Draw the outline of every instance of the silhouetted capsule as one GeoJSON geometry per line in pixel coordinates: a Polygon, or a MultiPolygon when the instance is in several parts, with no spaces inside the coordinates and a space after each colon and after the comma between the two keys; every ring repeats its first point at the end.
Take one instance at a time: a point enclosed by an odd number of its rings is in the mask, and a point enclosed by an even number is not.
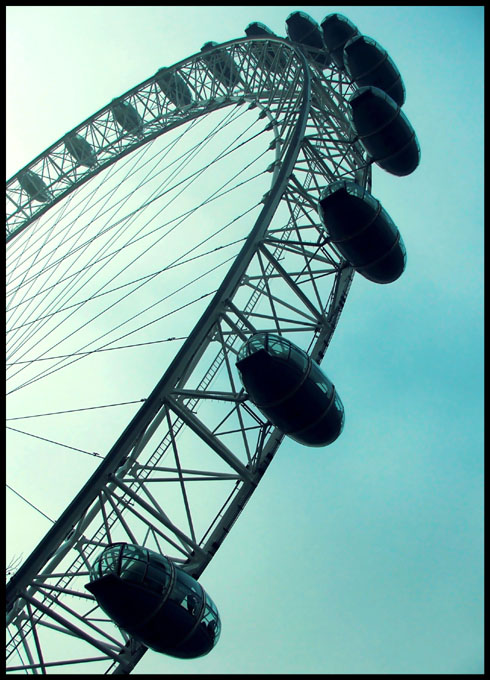
{"type": "Polygon", "coordinates": [[[264,24],[260,22],[251,22],[245,29],[245,33],[247,37],[251,38],[256,37],[266,37],[268,36],[273,37],[277,37],[275,33],[268,27],[264,24]]]}
{"type": "Polygon", "coordinates": [[[31,199],[41,202],[47,202],[51,199],[51,195],[44,181],[37,174],[30,170],[26,170],[19,175],[19,182],[23,190],[25,190],[31,199]]]}
{"type": "Polygon", "coordinates": [[[358,35],[347,42],[344,48],[344,62],[348,75],[359,86],[375,86],[387,93],[400,107],[405,103],[405,88],[399,71],[386,50],[373,39],[363,35],[358,35]]]}
{"type": "Polygon", "coordinates": [[[192,101],[191,93],[188,87],[180,75],[170,71],[166,68],[161,68],[156,74],[155,79],[160,88],[165,95],[177,107],[189,105],[192,101]]]}
{"type": "Polygon", "coordinates": [[[128,132],[135,134],[141,134],[143,127],[143,121],[136,109],[128,102],[118,101],[120,102],[114,101],[112,104],[112,110],[114,118],[121,127],[128,132]]]}
{"type": "Polygon", "coordinates": [[[312,17],[302,11],[297,11],[290,14],[286,20],[286,28],[288,37],[292,42],[299,43],[307,53],[307,56],[322,68],[327,67],[330,63],[330,58],[324,44],[321,30],[318,24],[312,17]]]}
{"type": "Polygon", "coordinates": [[[333,61],[339,69],[344,69],[344,64],[343,50],[346,43],[353,37],[359,33],[358,29],[348,18],[341,14],[337,13],[327,15],[321,23],[321,27],[323,34],[324,43],[333,61]]]}
{"type": "Polygon", "coordinates": [[[232,57],[224,50],[219,50],[211,51],[218,43],[210,40],[201,47],[202,58],[206,65],[213,74],[215,78],[228,88],[232,88],[239,82],[240,78],[238,69],[232,57]]]}
{"type": "Polygon", "coordinates": [[[318,366],[303,350],[281,336],[260,332],[251,336],[239,351],[236,365],[243,385],[252,401],[272,424],[298,442],[310,446],[324,446],[335,441],[342,431],[344,422],[344,408],[334,386],[318,366]]]}
{"type": "MultiPolygon", "coordinates": [[[[256,55],[263,55],[263,66],[267,69],[279,73],[283,72],[287,65],[288,60],[280,46],[270,45],[265,48],[258,47],[253,50],[256,55]]],[[[275,33],[261,22],[252,22],[246,27],[245,32],[246,36],[250,38],[257,37],[277,37],[275,33]]]]}
{"type": "Polygon", "coordinates": [[[396,280],[404,271],[406,262],[406,250],[397,227],[377,199],[356,183],[348,180],[340,180],[331,184],[322,192],[319,203],[319,212],[321,221],[330,239],[345,259],[361,274],[368,279],[377,283],[389,283],[396,280]]]}
{"type": "Polygon", "coordinates": [[[109,544],[97,558],[90,570],[90,583],[84,587],[93,594],[99,605],[104,611],[121,629],[153,650],[180,658],[195,658],[207,654],[216,644],[220,634],[220,619],[215,605],[198,582],[163,555],[143,547],[124,543],[109,544]]]}
{"type": "Polygon", "coordinates": [[[379,88],[370,86],[361,88],[352,95],[349,102],[351,123],[354,129],[364,147],[376,163],[385,170],[393,174],[400,176],[408,175],[416,169],[420,160],[420,148],[413,128],[405,115],[393,99],[379,88]]]}
{"type": "Polygon", "coordinates": [[[77,134],[73,134],[65,137],[65,145],[68,151],[76,160],[80,164],[89,167],[93,166],[98,161],[92,147],[83,137],[77,134]]]}

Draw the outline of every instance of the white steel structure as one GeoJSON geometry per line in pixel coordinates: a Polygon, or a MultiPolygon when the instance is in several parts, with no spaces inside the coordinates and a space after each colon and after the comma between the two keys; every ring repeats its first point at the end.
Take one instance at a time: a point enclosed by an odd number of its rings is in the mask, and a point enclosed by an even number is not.
{"type": "Polygon", "coordinates": [[[166,365],[152,365],[155,386],[98,467],[7,585],[7,670],[13,672],[130,672],[147,649],[116,628],[85,589],[89,564],[108,543],[120,540],[146,546],[170,557],[192,576],[199,578],[245,506],[285,436],[266,421],[241,388],[235,366],[237,350],[253,331],[268,331],[289,337],[321,363],[341,313],[354,273],[325,238],[316,209],[320,192],[329,182],[345,177],[370,188],[370,166],[348,123],[346,99],[354,88],[334,65],[321,70],[296,45],[280,38],[233,40],[187,58],[168,69],[167,74],[178,74],[192,95],[190,104],[171,101],[153,76],[92,116],[7,182],[7,211],[9,392],[16,395],[69,373],[75,361],[90,375],[90,360],[115,346],[128,348],[135,326],[121,326],[142,314],[135,346],[171,340],[181,343],[166,365]],[[199,297],[207,305],[199,318],[174,323],[169,337],[159,324],[165,313],[147,322],[143,312],[160,302],[149,293],[123,298],[153,278],[159,282],[159,292],[177,291],[182,309],[199,297]],[[91,152],[83,157],[69,152],[74,132],[90,144],[91,152]],[[184,188],[187,204],[170,219],[170,204],[184,188]],[[160,277],[187,261],[186,279],[160,277]],[[193,244],[180,236],[184,219],[192,221],[193,244]],[[113,108],[138,113],[123,127],[113,108]],[[200,277],[213,271],[206,258],[211,251],[220,260],[208,282],[200,277]],[[144,170],[137,180],[127,178],[134,158],[144,170]],[[158,143],[154,166],[147,165],[146,151],[158,143]],[[230,172],[218,164],[240,152],[230,172]],[[98,217],[109,210],[107,201],[118,206],[103,224],[98,217]],[[123,225],[129,225],[124,245],[111,237],[122,234],[123,225]],[[223,279],[219,266],[226,263],[230,251],[232,263],[223,279]],[[179,172],[191,158],[198,160],[183,177],[179,172]],[[242,233],[223,231],[241,220],[242,233]],[[225,60],[233,60],[236,71],[224,69],[225,60]],[[246,187],[244,204],[238,199],[242,185],[246,187]],[[120,204],[114,198],[129,185],[120,204]],[[129,260],[119,260],[121,252],[130,252],[129,260]],[[230,220],[222,204],[236,216],[230,220]]]}

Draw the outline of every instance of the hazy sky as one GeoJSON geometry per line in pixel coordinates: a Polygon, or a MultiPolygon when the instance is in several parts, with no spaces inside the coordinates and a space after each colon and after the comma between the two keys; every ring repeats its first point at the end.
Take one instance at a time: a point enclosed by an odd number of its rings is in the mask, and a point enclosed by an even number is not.
{"type": "MultiPolygon", "coordinates": [[[[399,228],[408,251],[406,273],[395,283],[381,287],[356,276],[324,365],[337,386],[347,414],[343,435],[327,449],[308,449],[286,440],[237,523],[200,580],[219,607],[223,628],[219,644],[207,658],[182,662],[148,651],[134,672],[173,673],[482,674],[483,670],[483,7],[381,6],[95,7],[13,6],[7,8],[7,178],[21,168],[70,129],[157,70],[198,52],[203,43],[243,37],[246,25],[256,19],[285,36],[285,20],[292,11],[303,10],[319,22],[330,12],[341,12],[388,50],[403,76],[408,96],[404,109],[416,131],[422,151],[421,165],[411,176],[399,178],[374,168],[372,193],[379,198],[399,228]]],[[[36,448],[29,445],[29,452],[10,449],[6,480],[54,518],[69,501],[42,484],[43,471],[53,465],[36,460],[36,448]]],[[[8,555],[30,551],[50,524],[8,491],[8,555]],[[30,525],[33,543],[15,536],[19,520],[30,525]]],[[[77,487],[87,478],[74,479],[77,487]]]]}

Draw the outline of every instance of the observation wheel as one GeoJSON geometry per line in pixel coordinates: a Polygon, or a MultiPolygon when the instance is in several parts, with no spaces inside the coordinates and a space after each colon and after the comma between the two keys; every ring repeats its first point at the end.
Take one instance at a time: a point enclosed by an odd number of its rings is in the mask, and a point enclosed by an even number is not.
{"type": "Polygon", "coordinates": [[[242,386],[236,364],[240,347],[258,332],[288,339],[320,365],[338,322],[355,270],[327,236],[317,208],[325,186],[344,179],[370,190],[370,158],[353,129],[348,113],[348,99],[358,87],[335,62],[321,63],[322,49],[268,35],[214,44],[147,79],[90,117],[46,150],[7,182],[7,317],[9,446],[19,448],[34,432],[44,446],[66,444],[86,455],[49,454],[66,507],[7,585],[8,628],[7,669],[12,672],[131,672],[148,647],[113,622],[85,587],[96,556],[107,546],[126,542],[166,556],[180,571],[198,580],[247,503],[286,435],[261,412],[242,386]],[[26,434],[22,416],[39,414],[40,410],[59,413],[26,434]],[[119,415],[111,422],[106,414],[115,401],[120,403],[119,415]],[[127,418],[129,401],[135,415],[127,418]]]}

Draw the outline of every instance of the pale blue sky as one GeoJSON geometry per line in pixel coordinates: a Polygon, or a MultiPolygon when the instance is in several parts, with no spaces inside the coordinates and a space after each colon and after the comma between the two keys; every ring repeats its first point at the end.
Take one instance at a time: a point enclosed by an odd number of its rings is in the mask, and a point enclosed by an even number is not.
{"type": "MultiPolygon", "coordinates": [[[[221,612],[223,631],[218,647],[206,658],[181,662],[148,651],[135,672],[176,673],[479,674],[483,668],[483,7],[382,6],[94,7],[7,7],[7,174],[8,178],[78,123],[159,69],[195,53],[206,40],[224,41],[243,36],[245,25],[257,19],[284,36],[286,16],[295,9],[307,12],[319,22],[330,12],[341,12],[389,51],[404,79],[408,97],[404,109],[416,131],[422,151],[421,165],[410,177],[397,178],[374,168],[372,193],[381,200],[400,230],[409,255],[406,272],[396,283],[379,287],[357,275],[324,363],[341,396],[346,412],[345,432],[330,448],[309,450],[286,440],[242,515],[201,579],[221,612]]],[[[9,537],[20,513],[33,512],[9,496],[9,537]]],[[[12,485],[31,498],[26,474],[13,467],[12,485]]],[[[35,499],[49,514],[61,511],[46,490],[35,499]]],[[[50,525],[33,513],[32,524],[40,536],[50,525]]]]}

